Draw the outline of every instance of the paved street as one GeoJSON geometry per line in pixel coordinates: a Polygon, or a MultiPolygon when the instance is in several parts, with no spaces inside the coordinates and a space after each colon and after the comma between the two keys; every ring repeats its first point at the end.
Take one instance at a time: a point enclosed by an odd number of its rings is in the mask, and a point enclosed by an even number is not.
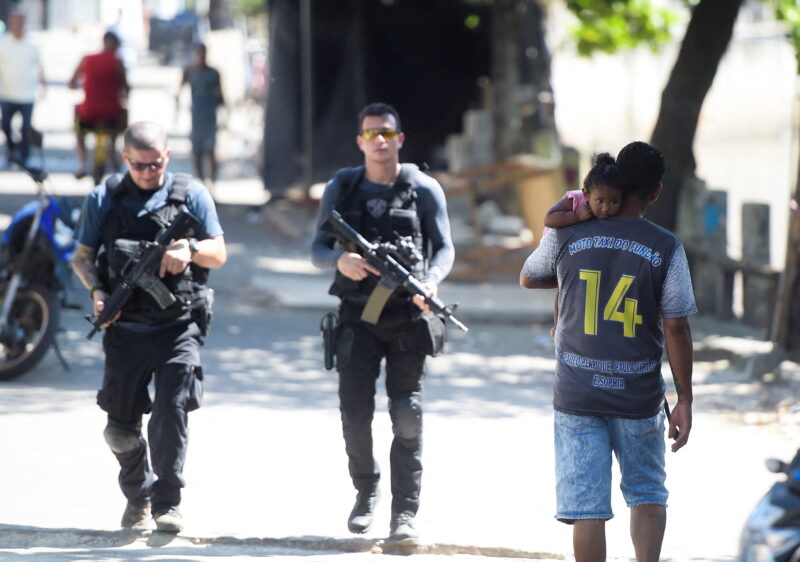
{"type": "MultiPolygon", "coordinates": [[[[284,560],[360,560],[388,535],[389,487],[385,477],[375,525],[368,534],[355,538],[347,533],[346,521],[354,496],[349,483],[337,407],[335,375],[322,370],[318,329],[320,312],[334,302],[324,294],[328,278],[309,267],[307,233],[315,209],[292,207],[281,212],[282,221],[298,226],[299,237],[287,237],[278,223],[249,212],[263,192],[248,160],[234,158],[215,189],[230,255],[228,265],[211,276],[218,298],[214,331],[204,351],[206,387],[205,406],[190,416],[192,437],[185,474],[188,482],[182,505],[187,527],[178,539],[158,534],[131,535],[116,531],[124,502],[116,484],[117,467],[103,440],[104,415],[93,402],[103,372],[100,339],[85,340],[88,325],[77,310],[64,312],[63,348],[72,370],[64,372],[51,352],[35,370],[0,387],[0,560],[178,560],[280,558],[284,560]]],[[[465,335],[453,330],[447,353],[431,361],[426,384],[424,476],[419,528],[431,551],[416,561],[447,553],[468,553],[496,557],[570,558],[571,529],[555,521],[551,388],[554,350],[548,337],[553,293],[518,290],[514,274],[504,282],[493,284],[444,284],[441,292],[446,301],[457,300],[472,331],[465,335]]],[[[695,428],[689,446],[668,458],[669,520],[662,557],[669,560],[733,560],[744,517],[775,478],[762,467],[766,456],[791,457],[800,440],[800,426],[794,414],[776,415],[781,402],[796,395],[796,383],[766,388],[746,377],[746,357],[761,352],[763,344],[750,329],[700,318],[693,323],[699,351],[696,372],[695,428]]],[[[85,194],[92,186],[71,178],[69,123],[58,117],[60,98],[50,91],[38,118],[47,124],[54,188],[61,193],[85,194]]],[[[174,69],[149,68],[134,73],[134,88],[141,89],[141,106],[169,103],[174,69]]],[[[20,172],[1,172],[0,217],[7,216],[30,198],[31,186],[20,172]]],[[[616,518],[607,525],[610,559],[631,559],[627,509],[614,493],[616,518]]],[[[377,455],[387,469],[391,429],[381,382],[374,430],[377,455]]],[[[175,135],[175,167],[187,170],[187,138],[175,135]]],[[[244,128],[225,145],[233,157],[250,144],[244,128]]],[[[787,364],[785,373],[797,379],[797,365],[787,364]]],[[[74,292],[88,306],[85,292],[74,292]]]]}
{"type": "MultiPolygon", "coordinates": [[[[201,556],[304,556],[291,548],[297,540],[304,548],[365,551],[388,534],[388,500],[380,502],[375,527],[365,537],[351,538],[344,523],[352,501],[338,419],[335,377],[320,368],[317,312],[279,306],[267,292],[238,290],[229,281],[237,277],[247,287],[241,256],[234,256],[217,277],[220,310],[204,358],[207,372],[205,406],[191,415],[192,442],[186,468],[187,486],[183,505],[187,526],[182,539],[169,540],[159,534],[137,538],[114,532],[124,503],[114,480],[117,468],[101,437],[105,418],[93,401],[101,376],[100,342],[84,340],[88,325],[77,311],[66,312],[64,345],[72,370],[65,374],[51,353],[36,370],[0,388],[0,451],[14,452],[0,456],[0,560],[35,553],[43,559],[124,560],[138,557],[199,560],[201,556]]],[[[432,361],[426,385],[426,467],[419,525],[425,540],[432,544],[482,548],[486,555],[547,553],[563,556],[570,552],[569,529],[553,520],[551,397],[552,347],[545,335],[548,324],[472,322],[470,335],[452,338],[448,353],[432,361]]],[[[675,560],[731,560],[735,553],[737,534],[749,509],[774,478],[762,468],[765,456],[789,457],[800,436],[796,424],[752,423],[734,410],[756,411],[757,387],[720,359],[698,364],[696,427],[690,446],[667,460],[672,501],[664,558],[675,560]],[[714,521],[698,535],[696,527],[706,521],[714,521]]],[[[608,524],[610,558],[628,560],[627,510],[615,496],[616,519],[608,524]]],[[[391,431],[381,389],[375,427],[376,450],[385,467],[391,431]]],[[[250,247],[259,233],[254,227],[250,237],[231,239],[250,247]]],[[[383,498],[389,498],[388,481],[383,481],[383,498]]]]}

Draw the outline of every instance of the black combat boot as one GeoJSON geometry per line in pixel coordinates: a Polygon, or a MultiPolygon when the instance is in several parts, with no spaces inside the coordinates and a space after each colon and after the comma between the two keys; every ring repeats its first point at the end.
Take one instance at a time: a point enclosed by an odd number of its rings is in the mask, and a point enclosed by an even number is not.
{"type": "Polygon", "coordinates": [[[374,510],[380,495],[377,486],[363,491],[359,491],[357,495],[356,501],[348,519],[348,528],[350,532],[360,534],[364,533],[368,531],[373,521],[374,510]]]}
{"type": "Polygon", "coordinates": [[[169,508],[168,510],[160,513],[154,514],[154,519],[158,531],[173,533],[178,533],[183,530],[184,525],[182,516],[177,508],[169,508]]]}
{"type": "Polygon", "coordinates": [[[121,527],[125,529],[144,530],[148,529],[148,523],[151,516],[150,502],[147,500],[139,503],[128,501],[121,520],[121,527]]]}
{"type": "Polygon", "coordinates": [[[414,526],[414,515],[408,512],[402,512],[400,513],[392,513],[390,525],[390,540],[394,541],[411,542],[415,542],[419,535],[414,526]]]}

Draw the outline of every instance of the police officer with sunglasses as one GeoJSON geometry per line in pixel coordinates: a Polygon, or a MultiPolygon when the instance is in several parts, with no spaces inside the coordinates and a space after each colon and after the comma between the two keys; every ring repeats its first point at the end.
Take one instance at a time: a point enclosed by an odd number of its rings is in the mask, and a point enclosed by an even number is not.
{"type": "Polygon", "coordinates": [[[122,528],[147,529],[151,515],[159,531],[178,532],[184,527],[179,507],[184,480],[182,473],[188,442],[188,413],[202,405],[202,373],[199,350],[208,328],[210,298],[206,282],[209,270],[221,267],[226,261],[226,246],[212,197],[203,185],[184,174],[173,174],[166,170],[170,154],[165,131],[155,122],[137,122],[124,131],[123,157],[128,174],[112,176],[92,191],[85,200],[77,237],[79,244],[73,258],[73,268],[91,295],[95,317],[101,312],[108,298],[124,277],[126,266],[142,241],[154,241],[184,205],[200,222],[166,248],[156,276],[175,298],[174,303],[163,309],[150,293],[137,287],[118,315],[104,328],[105,365],[102,386],[97,395],[97,404],[109,415],[103,437],[120,464],[119,483],[127,501],[121,522],[122,528]],[[149,460],[148,443],[142,435],[142,419],[148,413],[149,460]],[[152,402],[147,388],[151,381],[155,384],[152,402]]]}
{"type": "Polygon", "coordinates": [[[424,283],[430,296],[436,295],[438,285],[451,270],[454,254],[444,193],[438,182],[411,164],[400,164],[399,153],[405,140],[397,111],[385,103],[372,103],[359,113],[356,142],[364,157],[364,165],[340,170],[327,184],[321,203],[317,232],[312,247],[312,261],[319,268],[336,270],[330,293],[340,298],[335,339],[336,364],[339,376],[340,411],[350,476],[356,490],[356,500],[348,519],[348,529],[354,533],[366,533],[372,525],[375,506],[379,496],[380,468],[373,454],[372,423],[375,406],[375,385],[380,373],[381,363],[385,362],[385,382],[394,436],[390,452],[391,498],[390,540],[414,542],[418,536],[414,521],[419,505],[422,468],[422,383],[426,356],[441,352],[431,341],[442,342],[443,322],[431,314],[420,295],[412,297],[401,287],[389,293],[378,281],[379,272],[352,248],[343,247],[323,225],[334,208],[356,230],[370,242],[395,243],[400,236],[412,242],[424,259],[416,263],[402,263],[424,283]]]}

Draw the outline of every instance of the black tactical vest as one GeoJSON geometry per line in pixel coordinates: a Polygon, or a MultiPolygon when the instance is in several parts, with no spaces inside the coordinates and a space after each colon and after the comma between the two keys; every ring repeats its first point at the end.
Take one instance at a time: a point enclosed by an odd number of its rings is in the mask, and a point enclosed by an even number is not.
{"type": "MultiPolygon", "coordinates": [[[[184,174],[174,174],[165,206],[141,216],[130,206],[123,204],[123,200],[136,200],[142,209],[141,199],[129,174],[111,176],[106,183],[108,193],[113,199],[113,204],[102,220],[103,244],[104,250],[98,258],[98,264],[104,285],[111,293],[121,281],[124,269],[133,251],[137,248],[140,241],[154,241],[178,213],[188,194],[188,186],[191,176],[184,174]]],[[[167,273],[160,281],[176,296],[176,303],[162,310],[153,298],[138,286],[123,308],[121,320],[150,323],[190,318],[192,310],[201,306],[209,269],[191,263],[182,274],[175,275],[167,273]]],[[[195,237],[195,232],[190,230],[185,237],[195,237]]]]}
{"type": "MultiPolygon", "coordinates": [[[[343,219],[371,243],[395,242],[398,236],[411,237],[417,249],[426,259],[415,265],[398,261],[416,277],[421,278],[427,269],[427,250],[416,205],[416,194],[413,189],[414,175],[422,172],[414,164],[402,164],[400,173],[394,185],[382,192],[369,192],[359,189],[360,184],[364,177],[364,167],[344,168],[337,173],[336,178],[341,187],[341,195],[334,207],[341,215],[343,219]]],[[[338,297],[365,301],[372,293],[377,284],[377,280],[370,276],[359,282],[347,278],[337,270],[329,293],[338,297]]],[[[408,296],[404,289],[400,288],[393,294],[390,303],[399,299],[407,300],[408,296]]],[[[354,251],[351,247],[345,250],[354,251]]]]}

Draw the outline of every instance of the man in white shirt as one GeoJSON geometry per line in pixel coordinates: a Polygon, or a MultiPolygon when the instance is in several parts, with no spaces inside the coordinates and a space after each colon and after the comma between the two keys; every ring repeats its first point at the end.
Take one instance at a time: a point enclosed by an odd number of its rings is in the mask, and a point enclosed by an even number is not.
{"type": "Polygon", "coordinates": [[[19,12],[12,12],[8,18],[8,30],[0,38],[0,110],[2,114],[2,130],[6,138],[8,164],[14,156],[23,162],[27,162],[29,155],[29,134],[31,127],[33,108],[40,86],[44,89],[45,81],[38,48],[24,37],[25,15],[19,12]],[[22,127],[20,131],[19,138],[15,139],[11,127],[12,119],[16,113],[20,113],[22,118],[22,127]]]}

